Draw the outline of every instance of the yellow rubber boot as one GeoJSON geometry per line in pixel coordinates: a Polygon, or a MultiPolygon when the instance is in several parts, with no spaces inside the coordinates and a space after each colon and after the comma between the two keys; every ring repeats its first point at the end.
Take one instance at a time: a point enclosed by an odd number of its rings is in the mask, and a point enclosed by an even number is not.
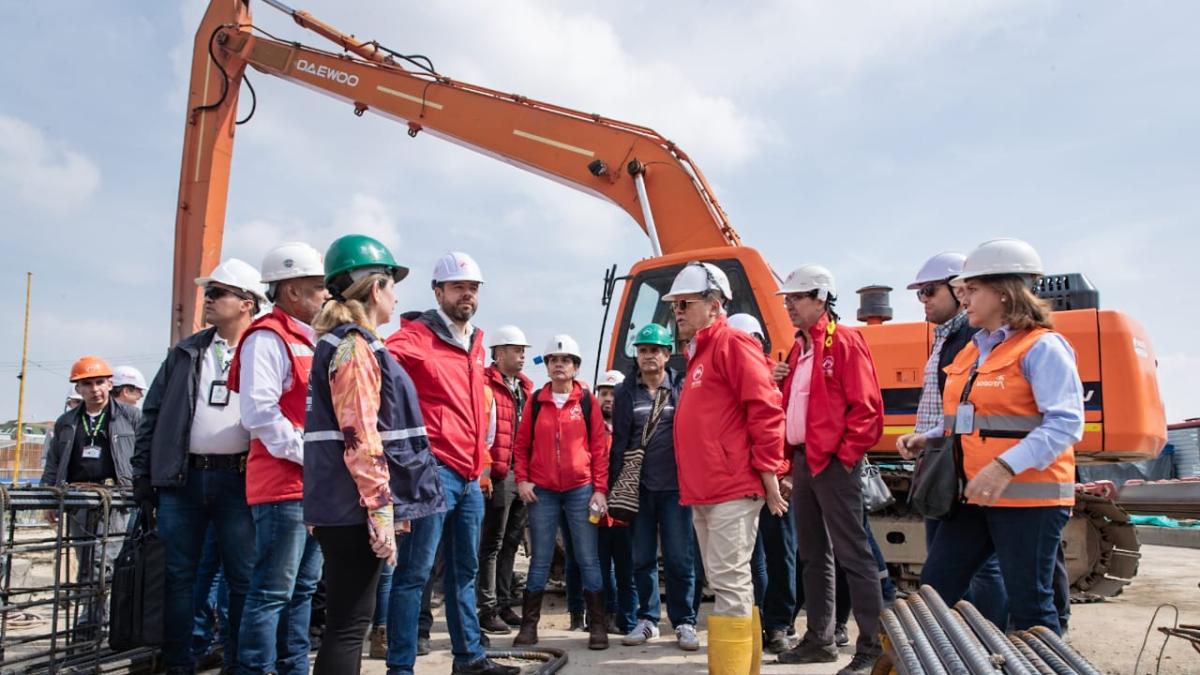
{"type": "Polygon", "coordinates": [[[709,615],[708,620],[708,675],[747,675],[751,672],[753,641],[751,634],[753,621],[751,616],[735,617],[709,615]]]}
{"type": "Polygon", "coordinates": [[[758,607],[754,607],[752,613],[752,623],[751,627],[752,635],[752,656],[750,670],[750,675],[760,675],[760,671],[762,659],[763,643],[763,634],[761,616],[761,612],[758,607]]]}

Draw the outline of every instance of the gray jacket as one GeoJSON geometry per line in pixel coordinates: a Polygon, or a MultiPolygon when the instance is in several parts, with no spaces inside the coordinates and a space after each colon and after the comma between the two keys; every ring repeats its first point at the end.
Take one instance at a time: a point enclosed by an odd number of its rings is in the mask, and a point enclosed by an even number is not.
{"type": "MultiPolygon", "coordinates": [[[[112,400],[110,404],[112,417],[108,424],[109,441],[118,485],[128,487],[132,482],[131,460],[134,453],[135,436],[142,413],[135,407],[112,400]]],[[[53,433],[46,446],[46,461],[40,484],[45,485],[66,485],[71,456],[76,436],[76,429],[82,416],[83,404],[75,409],[66,412],[57,419],[53,433]]]]}
{"type": "Polygon", "coordinates": [[[145,399],[132,462],[133,477],[149,476],[154,487],[172,487],[186,484],[191,425],[193,420],[202,355],[212,342],[217,328],[211,327],[185,338],[172,347],[150,386],[145,399]]]}

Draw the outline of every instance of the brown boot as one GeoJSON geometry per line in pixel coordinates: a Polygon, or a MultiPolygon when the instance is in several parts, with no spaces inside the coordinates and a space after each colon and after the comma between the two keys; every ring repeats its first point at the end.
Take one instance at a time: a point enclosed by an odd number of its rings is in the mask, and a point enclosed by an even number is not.
{"type": "Polygon", "coordinates": [[[595,650],[602,650],[609,648],[609,640],[607,632],[607,623],[603,591],[585,592],[584,596],[588,615],[588,631],[589,635],[588,648],[595,650]]]}
{"type": "Polygon", "coordinates": [[[386,658],[388,645],[387,640],[387,631],[386,626],[381,625],[372,628],[370,632],[369,653],[369,658],[376,659],[382,659],[386,658]]]}
{"type": "Polygon", "coordinates": [[[513,642],[513,647],[537,645],[538,641],[537,629],[540,618],[542,606],[543,592],[532,592],[526,591],[524,595],[521,622],[519,632],[513,642]]]}

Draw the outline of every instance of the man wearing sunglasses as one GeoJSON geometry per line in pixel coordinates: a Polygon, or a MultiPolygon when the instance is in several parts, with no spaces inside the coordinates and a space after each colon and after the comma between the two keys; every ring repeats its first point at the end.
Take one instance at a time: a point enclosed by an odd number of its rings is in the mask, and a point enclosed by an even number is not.
{"type": "Polygon", "coordinates": [[[225,668],[234,671],[237,652],[237,638],[255,554],[255,528],[246,499],[245,471],[251,436],[242,425],[238,394],[229,388],[230,367],[240,338],[266,300],[258,269],[232,257],[195,282],[204,289],[204,320],[210,326],[172,346],[145,398],[132,463],[134,495],[146,511],[157,507],[157,528],[165,546],[166,597],[163,650],[168,673],[193,673],[195,664],[190,645],[194,614],[193,588],[208,524],[215,524],[222,564],[229,591],[229,642],[225,656],[225,668]]]}

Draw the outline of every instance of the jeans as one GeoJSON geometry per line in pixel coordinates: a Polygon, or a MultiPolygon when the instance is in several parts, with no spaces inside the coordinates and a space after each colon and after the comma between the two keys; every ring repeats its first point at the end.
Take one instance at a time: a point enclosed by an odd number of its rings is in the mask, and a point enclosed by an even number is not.
{"type": "Polygon", "coordinates": [[[922,582],[933,586],[950,606],[964,596],[978,572],[993,554],[998,559],[1008,597],[1009,611],[1013,628],[1023,630],[1040,625],[1061,634],[1059,614],[1054,601],[1055,567],[1061,544],[1062,530],[1069,516],[1069,508],[1057,506],[1037,507],[987,507],[965,504],[952,518],[942,522],[928,554],[922,573],[922,582]]]}
{"type": "Polygon", "coordinates": [[[597,528],[588,521],[589,504],[593,490],[590,484],[562,492],[553,491],[534,486],[537,501],[529,506],[529,519],[533,551],[526,586],[528,593],[543,592],[548,579],[555,546],[555,537],[561,517],[565,516],[564,540],[570,540],[571,546],[568,560],[573,558],[579,567],[582,589],[586,592],[598,592],[603,590],[603,581],[600,569],[597,547],[597,528]]]}
{"type": "Polygon", "coordinates": [[[863,528],[866,533],[868,542],[877,567],[882,597],[884,601],[889,603],[895,600],[896,594],[896,586],[890,576],[884,556],[873,535],[869,522],[869,515],[864,508],[863,517],[863,528]]]}
{"type": "Polygon", "coordinates": [[[506,479],[495,484],[492,497],[486,500],[479,555],[479,576],[477,580],[477,604],[481,614],[495,613],[500,607],[510,607],[521,602],[515,595],[512,586],[515,557],[523,537],[527,518],[527,507],[517,496],[514,479],[511,475],[506,479]]]}
{"type": "Polygon", "coordinates": [[[661,617],[661,609],[658,576],[658,554],[661,541],[668,618],[674,628],[686,624],[695,625],[697,620],[696,601],[699,595],[696,588],[696,566],[699,561],[696,549],[691,507],[679,505],[679,491],[653,491],[642,489],[639,494],[638,512],[632,524],[634,579],[638,597],[637,618],[647,620],[657,625],[661,617]]]}
{"type": "Polygon", "coordinates": [[[786,630],[793,625],[797,610],[796,576],[796,534],[794,520],[790,511],[782,516],[774,516],[765,505],[760,512],[758,533],[751,564],[754,575],[755,599],[762,613],[763,630],[786,630]]]}
{"type": "Polygon", "coordinates": [[[276,672],[280,675],[294,673],[302,675],[308,672],[309,630],[312,597],[320,578],[323,560],[319,543],[307,533],[304,522],[302,500],[251,505],[256,535],[256,557],[250,587],[245,603],[239,637],[238,664],[242,675],[276,672]]]}
{"type": "Polygon", "coordinates": [[[159,489],[158,530],[165,547],[165,619],[163,655],[167,667],[194,668],[194,660],[191,649],[191,636],[195,612],[193,603],[198,564],[202,556],[204,540],[210,523],[215,526],[220,560],[229,592],[229,637],[225,652],[225,666],[231,669],[235,667],[242,613],[253,567],[255,548],[255,530],[250,510],[246,503],[244,474],[231,469],[191,469],[184,485],[159,489]]]}
{"type": "Polygon", "coordinates": [[[211,653],[214,647],[214,639],[227,651],[229,638],[228,623],[228,588],[222,573],[215,526],[210,524],[206,532],[202,556],[196,571],[196,582],[194,588],[193,605],[195,609],[192,636],[192,651],[194,659],[199,660],[211,653]],[[214,633],[219,626],[219,636],[214,633]]]}
{"type": "Polygon", "coordinates": [[[312,675],[352,675],[360,672],[364,640],[374,609],[378,576],[386,561],[375,556],[369,544],[368,526],[364,523],[359,525],[314,528],[314,537],[319,541],[325,559],[326,611],[326,625],[312,675]]]}
{"type": "Polygon", "coordinates": [[[563,533],[564,575],[564,590],[569,613],[582,615],[585,611],[585,603],[583,595],[582,580],[580,569],[575,557],[574,550],[571,537],[567,534],[570,530],[565,515],[560,518],[560,529],[563,533]]]}
{"type": "Polygon", "coordinates": [[[439,472],[445,496],[447,511],[412,520],[410,532],[399,537],[396,569],[393,574],[387,624],[388,632],[387,662],[389,675],[412,673],[416,657],[417,625],[423,591],[432,569],[439,544],[443,542],[445,614],[451,638],[454,663],[466,666],[486,657],[480,642],[480,630],[475,605],[475,581],[478,571],[477,557],[483,513],[483,499],[477,480],[468,480],[447,467],[439,466],[439,472]]]}
{"type": "MultiPolygon", "coordinates": [[[[1006,630],[1008,623],[1007,595],[1000,569],[998,558],[992,554],[973,578],[963,598],[974,605],[982,615],[1002,630],[1006,630]]],[[[925,519],[927,555],[932,548],[942,521],[934,519],[925,519]]]]}
{"type": "Polygon", "coordinates": [[[385,626],[387,622],[390,594],[392,586],[392,578],[395,567],[385,563],[382,568],[376,588],[376,602],[371,625],[372,627],[385,626]]]}
{"type": "Polygon", "coordinates": [[[630,632],[635,624],[638,605],[638,598],[633,576],[632,537],[629,527],[621,526],[597,528],[597,546],[606,602],[606,612],[615,619],[617,627],[624,633],[630,632]]]}

